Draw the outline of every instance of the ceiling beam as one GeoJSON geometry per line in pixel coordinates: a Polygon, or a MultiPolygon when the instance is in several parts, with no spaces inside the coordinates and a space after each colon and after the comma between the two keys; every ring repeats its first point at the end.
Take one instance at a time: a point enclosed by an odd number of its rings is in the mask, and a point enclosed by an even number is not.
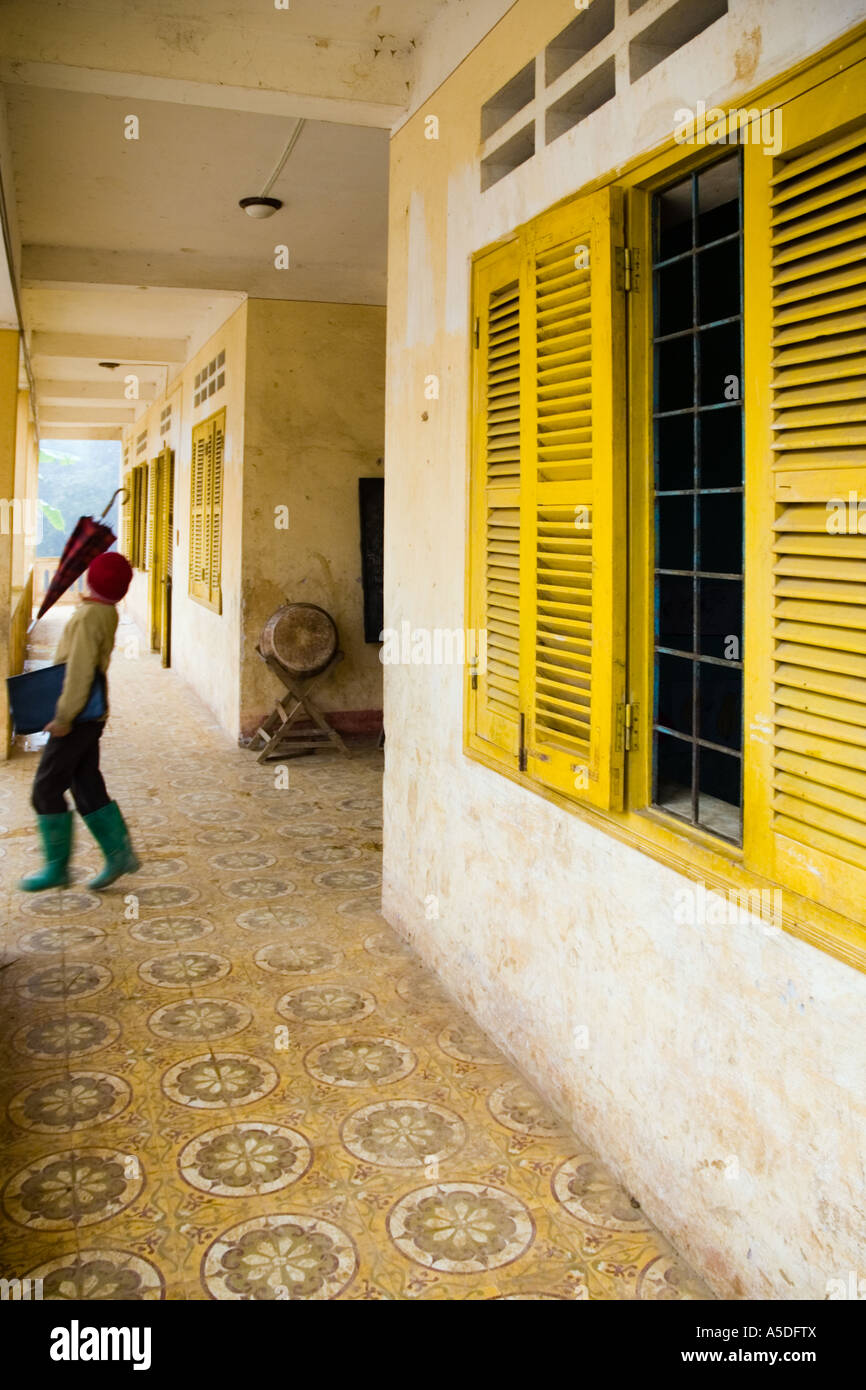
{"type": "Polygon", "coordinates": [[[121,426],[134,422],[135,416],[134,408],[125,409],[119,408],[105,408],[94,406],[85,407],[50,405],[40,406],[40,422],[46,424],[75,424],[116,425],[121,426]]]}
{"type": "Polygon", "coordinates": [[[187,354],[187,340],[113,336],[100,334],[81,334],[57,332],[34,331],[31,337],[30,350],[32,357],[52,357],[119,361],[121,365],[141,363],[185,363],[187,354]]]}
{"type": "Polygon", "coordinates": [[[128,101],[145,100],[292,118],[300,118],[390,130],[406,113],[406,104],[246,87],[42,62],[14,61],[0,60],[0,81],[9,86],[22,85],[123,98],[128,101]]]}
{"type": "Polygon", "coordinates": [[[57,425],[51,424],[40,426],[40,437],[41,441],[52,440],[121,440],[123,431],[122,426],[71,425],[57,425]]]}
{"type": "MultiPolygon", "coordinates": [[[[101,402],[126,401],[124,379],[120,375],[111,379],[86,381],[80,380],[36,378],[37,395],[41,403],[72,404],[83,401],[101,402]]],[[[157,391],[156,383],[139,381],[138,388],[138,399],[149,401],[156,399],[157,391]]]]}
{"type": "MultiPolygon", "coordinates": [[[[386,268],[383,257],[381,267],[362,267],[296,258],[286,270],[276,269],[271,258],[263,257],[256,267],[247,259],[214,255],[191,256],[176,252],[92,251],[76,247],[26,245],[21,249],[24,288],[46,290],[64,285],[86,290],[89,282],[102,288],[110,285],[199,290],[214,293],[242,293],[255,298],[313,300],[384,305],[386,297],[386,268]]],[[[110,353],[102,339],[92,339],[100,344],[98,352],[81,354],[131,362],[131,354],[110,353]]],[[[44,347],[31,346],[31,354],[56,355],[44,347]]],[[[184,360],[155,357],[146,360],[170,361],[184,360]]],[[[39,334],[40,341],[49,335],[39,334]]]]}

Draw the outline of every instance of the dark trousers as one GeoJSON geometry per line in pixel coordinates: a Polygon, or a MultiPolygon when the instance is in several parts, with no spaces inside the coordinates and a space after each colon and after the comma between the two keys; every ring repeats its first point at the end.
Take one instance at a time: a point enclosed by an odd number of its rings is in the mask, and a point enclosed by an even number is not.
{"type": "Polygon", "coordinates": [[[69,810],[64,793],[71,790],[77,809],[82,816],[86,816],[103,807],[110,801],[99,766],[100,740],[104,727],[104,720],[95,720],[73,725],[69,734],[60,738],[51,735],[43,751],[33,784],[31,802],[39,815],[61,814],[69,810]]]}

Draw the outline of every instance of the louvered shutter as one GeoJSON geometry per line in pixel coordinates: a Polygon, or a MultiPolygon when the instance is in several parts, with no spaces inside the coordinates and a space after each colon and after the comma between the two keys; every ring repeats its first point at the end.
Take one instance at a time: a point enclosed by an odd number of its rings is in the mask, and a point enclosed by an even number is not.
{"type": "Polygon", "coordinates": [[[128,469],[129,459],[129,449],[127,445],[123,450],[122,486],[127,490],[122,507],[122,544],[123,552],[131,562],[132,556],[132,535],[133,497],[132,476],[128,469]]]}
{"type": "Polygon", "coordinates": [[[866,335],[866,126],[837,137],[827,136],[818,146],[777,159],[771,184],[773,487],[775,504],[773,639],[772,830],[781,839],[775,849],[796,862],[804,847],[866,869],[866,335]]]}
{"type": "Polygon", "coordinates": [[[190,593],[197,597],[208,597],[208,588],[204,562],[205,498],[207,464],[211,434],[209,422],[195,426],[193,433],[191,470],[190,543],[189,556],[189,581],[190,593]]]}
{"type": "Polygon", "coordinates": [[[149,571],[154,565],[156,534],[158,520],[157,516],[159,472],[158,461],[156,460],[145,466],[143,475],[146,480],[146,515],[144,568],[149,571]]]}
{"type": "Polygon", "coordinates": [[[173,503],[174,483],[174,455],[171,448],[166,447],[161,456],[162,477],[161,482],[162,493],[161,506],[161,539],[164,573],[170,578],[173,572],[173,503]]]}
{"type": "Polygon", "coordinates": [[[139,492],[138,515],[138,534],[137,541],[138,567],[143,570],[146,566],[146,541],[147,519],[147,479],[148,475],[147,464],[137,466],[139,492]]]}
{"type": "Polygon", "coordinates": [[[474,655],[484,651],[478,634],[486,634],[486,651],[478,666],[471,695],[471,729],[495,752],[505,754],[511,762],[517,762],[519,738],[520,430],[520,245],[514,241],[475,265],[474,299],[477,331],[473,376],[474,423],[471,519],[471,627],[476,634],[474,655]]]}
{"type": "Polygon", "coordinates": [[[222,510],[224,455],[225,416],[222,411],[213,421],[213,429],[210,460],[209,514],[209,560],[208,567],[209,603],[221,612],[221,587],[222,510]]]}
{"type": "Polygon", "coordinates": [[[525,393],[523,508],[523,592],[522,657],[528,714],[528,772],[537,780],[575,798],[607,809],[622,804],[623,751],[616,747],[616,709],[625,697],[625,531],[624,296],[614,288],[614,247],[622,243],[622,192],[612,187],[541,219],[531,239],[527,334],[533,356],[525,393]]]}

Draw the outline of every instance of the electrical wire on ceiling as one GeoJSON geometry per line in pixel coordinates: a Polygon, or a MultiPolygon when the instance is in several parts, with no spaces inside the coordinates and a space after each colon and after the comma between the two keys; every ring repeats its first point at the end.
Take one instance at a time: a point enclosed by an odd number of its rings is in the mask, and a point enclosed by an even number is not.
{"type": "Polygon", "coordinates": [[[299,118],[291,134],[284,150],[270,177],[261,192],[261,197],[266,197],[277,180],[292,152],[306,122],[305,118],[299,118]]]}

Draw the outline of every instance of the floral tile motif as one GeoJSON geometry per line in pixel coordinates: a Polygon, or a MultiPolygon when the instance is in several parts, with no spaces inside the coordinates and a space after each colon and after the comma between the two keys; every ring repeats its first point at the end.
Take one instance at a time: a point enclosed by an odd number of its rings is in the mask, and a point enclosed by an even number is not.
{"type": "Polygon", "coordinates": [[[249,1104],[266,1096],[277,1086],[279,1078],[275,1068],[265,1060],[242,1053],[207,1053],[176,1064],[164,1074],[162,1084],[166,1095],[181,1105],[197,1109],[220,1109],[229,1106],[249,1104]]]}
{"type": "Polygon", "coordinates": [[[140,906],[149,909],[161,909],[185,906],[194,901],[200,896],[200,890],[182,885],[167,885],[159,884],[153,886],[135,889],[140,906]]]}
{"type": "Polygon", "coordinates": [[[388,1085],[407,1077],[416,1067],[417,1059],[410,1049],[396,1039],[380,1037],[342,1037],[318,1045],[304,1057],[304,1066],[311,1076],[329,1085],[353,1088],[388,1085]]]}
{"type": "Polygon", "coordinates": [[[513,1194],[482,1184],[453,1182],[420,1188],[408,1194],[397,1203],[388,1218],[389,1235],[399,1250],[410,1259],[434,1269],[463,1274],[485,1271],[515,1261],[526,1251],[534,1236],[534,1224],[529,1210],[513,1194]]]}
{"type": "Polygon", "coordinates": [[[370,869],[357,868],[330,870],[315,876],[314,883],[318,886],[349,891],[367,889],[379,885],[381,881],[381,873],[370,869]]]}
{"type": "Polygon", "coordinates": [[[583,1154],[568,1160],[556,1170],[551,1184],[554,1197],[570,1215],[586,1223],[608,1230],[628,1232],[648,1231],[652,1228],[646,1221],[638,1204],[628,1197],[592,1155],[583,1154]]]}
{"type": "Polygon", "coordinates": [[[555,1136],[564,1132],[559,1120],[540,1100],[537,1094],[519,1078],[496,1088],[489,1100],[489,1109],[494,1118],[507,1129],[529,1136],[555,1136]]]}
{"type": "Polygon", "coordinates": [[[144,870],[97,896],[85,887],[97,850],[79,834],[70,889],[20,896],[12,885],[39,857],[28,796],[37,755],[16,752],[0,774],[3,885],[0,889],[0,993],[0,1277],[38,1277],[48,1300],[298,1299],[539,1301],[708,1299],[711,1294],[596,1157],[588,1154],[380,913],[381,753],[359,748],[349,763],[330,750],[290,764],[288,789],[246,751],[230,746],[188,689],[146,653],[139,662],[117,662],[103,760],[110,789],[124,809],[144,870]],[[160,708],[158,724],[142,712],[160,708]]]}
{"type": "Polygon", "coordinates": [[[313,820],[301,820],[288,822],[279,826],[276,833],[280,836],[292,840],[296,839],[329,840],[339,833],[334,825],[313,820]]]}
{"type": "Polygon", "coordinates": [[[336,1224],[306,1215],[287,1214],[254,1219],[227,1230],[211,1245],[203,1261],[202,1279],[212,1298],[238,1300],[258,1300],[331,1299],[342,1293],[354,1277],[358,1266],[358,1254],[352,1238],[336,1224]]]}
{"type": "Polygon", "coordinates": [[[10,1219],[19,1224],[42,1230],[67,1230],[108,1220],[133,1202],[144,1187],[144,1173],[137,1157],[111,1149],[83,1148],[47,1155],[12,1176],[3,1191],[3,1207],[10,1219]]]}
{"type": "Polygon", "coordinates": [[[288,880],[265,876],[254,876],[231,880],[222,884],[222,891],[230,897],[238,899],[261,901],[290,895],[296,891],[296,884],[288,880]]]}
{"type": "Polygon", "coordinates": [[[106,934],[101,928],[87,924],[70,923],[66,925],[41,927],[18,938],[18,948],[28,954],[63,954],[68,952],[73,954],[104,941],[106,934]]]}
{"type": "Polygon", "coordinates": [[[346,1024],[357,1022],[373,1013],[376,1007],[376,1000],[370,993],[347,985],[327,985],[323,984],[292,990],[277,1000],[276,1009],[281,1016],[289,1021],[315,1025],[346,1024]]]}
{"type": "Polygon", "coordinates": [[[20,907],[22,911],[31,916],[48,919],[55,923],[61,923],[70,918],[97,910],[101,905],[100,899],[95,893],[83,892],[70,889],[53,891],[36,894],[20,907]]]}
{"type": "Polygon", "coordinates": [[[275,856],[256,850],[231,850],[212,856],[209,862],[216,869],[222,871],[232,871],[255,870],[267,867],[272,867],[277,861],[275,856]]]}
{"type": "Polygon", "coordinates": [[[165,1280],[155,1265],[139,1256],[123,1250],[92,1248],[60,1256],[34,1268],[27,1277],[42,1280],[42,1298],[46,1301],[155,1301],[165,1298],[165,1280]]]}
{"type": "Polygon", "coordinates": [[[295,940],[264,945],[257,950],[254,957],[255,963],[261,970],[287,976],[314,974],[334,970],[342,961],[342,954],[334,951],[321,941],[310,940],[304,941],[295,940]]]}
{"type": "Polygon", "coordinates": [[[189,941],[196,940],[213,932],[215,925],[205,917],[175,915],[140,921],[130,928],[130,934],[138,941],[160,945],[181,945],[189,941]]]}
{"type": "Polygon", "coordinates": [[[207,1131],[193,1140],[181,1151],[178,1162],[182,1177],[195,1188],[218,1196],[265,1195],[281,1190],[305,1175],[313,1160],[312,1148],[304,1135],[288,1127],[275,1124],[249,1121],[224,1126],[207,1131]]]}
{"type": "Polygon", "coordinates": [[[112,972],[101,964],[84,961],[63,961],[35,970],[26,976],[17,988],[23,998],[34,1001],[62,1002],[84,998],[97,994],[106,989],[112,980],[112,972]]]}
{"type": "Polygon", "coordinates": [[[195,838],[196,843],[207,846],[233,846],[253,843],[261,838],[259,832],[245,827],[227,826],[208,829],[196,833],[195,838]]]}
{"type": "Polygon", "coordinates": [[[209,985],[224,978],[231,971],[231,961],[214,953],[198,951],[183,951],[162,955],[143,962],[139,967],[139,974],[144,981],[157,987],[171,989],[188,989],[197,985],[209,985]]]}
{"type": "Polygon", "coordinates": [[[131,1088],[123,1078],[99,1071],[73,1071],[65,1074],[47,1077],[22,1089],[9,1102],[8,1111],[10,1119],[20,1128],[45,1134],[59,1133],[107,1122],[120,1114],[130,1104],[131,1088]]]}
{"type": "Polygon", "coordinates": [[[192,997],[159,1007],[147,1019],[149,1029],[159,1037],[171,1041],[217,1041],[241,1032],[248,1027],[252,1019],[252,1012],[247,1005],[227,999],[200,997],[192,997]]]}
{"type": "Polygon", "coordinates": [[[387,1100],[363,1107],[349,1116],[343,1124],[341,1138],[348,1151],[366,1163],[392,1168],[431,1168],[458,1152],[466,1142],[466,1127],[458,1115],[444,1107],[430,1102],[414,1100],[387,1100]]]}
{"type": "Polygon", "coordinates": [[[237,925],[245,931],[273,933],[275,929],[278,931],[293,932],[307,929],[313,922],[312,915],[298,907],[274,906],[250,908],[239,914],[235,920],[237,925]]]}
{"type": "Polygon", "coordinates": [[[29,1023],[20,1028],[13,1036],[12,1045],[20,1055],[42,1061],[56,1061],[66,1058],[80,1058],[99,1051],[113,1044],[120,1035],[122,1025],[114,1018],[106,1015],[75,1010],[29,1023]]]}
{"type": "Polygon", "coordinates": [[[501,1065],[505,1060],[502,1053],[495,1047],[486,1034],[469,1021],[465,1024],[450,1024],[439,1033],[437,1041],[439,1046],[447,1055],[460,1061],[484,1066],[501,1065]]]}

